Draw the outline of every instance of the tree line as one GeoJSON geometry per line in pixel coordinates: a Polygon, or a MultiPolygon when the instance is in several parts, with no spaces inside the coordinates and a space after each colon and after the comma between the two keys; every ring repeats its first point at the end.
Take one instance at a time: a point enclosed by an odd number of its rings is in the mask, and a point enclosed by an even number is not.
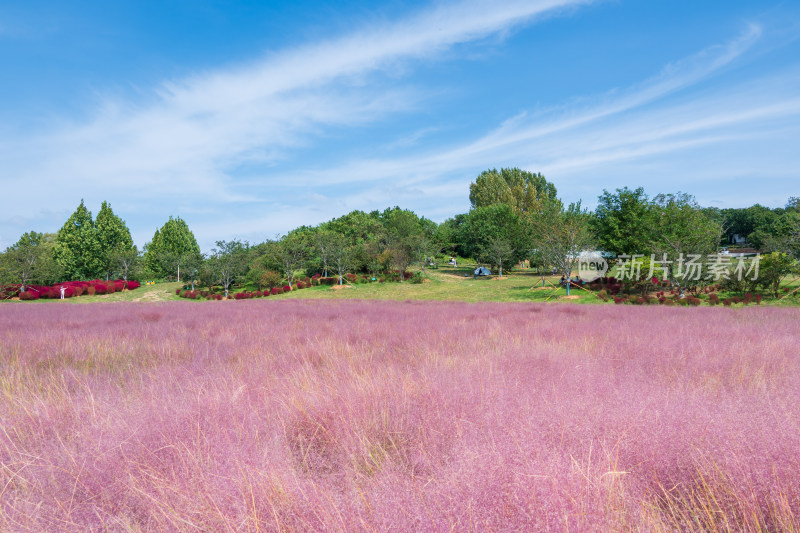
{"type": "Polygon", "coordinates": [[[374,277],[390,275],[402,281],[411,267],[422,271],[449,256],[469,259],[502,272],[526,260],[543,272],[557,272],[567,277],[573,275],[579,251],[594,249],[620,255],[710,254],[734,241],[795,259],[800,258],[800,199],[791,197],[784,208],[772,209],[757,205],[739,209],[720,209],[700,206],[692,195],[685,193],[647,195],[643,188],[603,191],[593,212],[583,208],[580,202],[565,205],[558,197],[556,187],[540,174],[514,168],[484,170],[469,187],[470,210],[438,224],[401,207],[366,212],[357,210],[315,226],[299,226],[283,236],[254,244],[240,240],[218,241],[210,254],[202,254],[192,231],[180,217],[170,217],[141,251],[135,246],[125,222],[104,201],[95,219],[83,201],[55,235],[28,232],[0,255],[0,283],[33,283],[50,284],[73,279],[117,278],[177,279],[206,286],[220,286],[226,293],[235,285],[265,289],[293,282],[298,274],[332,276],[341,282],[347,272],[360,272],[374,277]]]}

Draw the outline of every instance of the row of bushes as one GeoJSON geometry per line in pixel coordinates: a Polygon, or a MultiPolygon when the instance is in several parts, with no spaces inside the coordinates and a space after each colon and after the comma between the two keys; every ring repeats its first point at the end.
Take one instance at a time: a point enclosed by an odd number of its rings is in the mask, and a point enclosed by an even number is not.
{"type": "MultiPolygon", "coordinates": [[[[676,305],[695,306],[699,306],[704,300],[694,295],[688,294],[681,298],[677,293],[668,295],[664,292],[658,292],[655,298],[648,295],[631,295],[627,297],[613,296],[614,304],[625,304],[642,305],[655,304],[671,306],[676,305]]],[[[725,306],[729,306],[740,303],[747,305],[752,303],[761,304],[763,296],[760,294],[753,295],[748,293],[742,298],[738,297],[726,298],[721,300],[717,294],[712,292],[708,297],[708,303],[713,306],[721,303],[725,306]]],[[[600,296],[605,300],[602,294],[600,296]]]]}
{"type": "MultiPolygon", "coordinates": [[[[661,288],[663,292],[667,291],[674,295],[680,294],[681,288],[672,284],[669,280],[661,280],[655,279],[644,281],[623,281],[613,277],[601,277],[589,283],[588,287],[595,291],[605,291],[606,294],[614,296],[626,292],[640,292],[657,288],[661,288]]],[[[692,286],[684,288],[684,292],[689,292],[693,294],[709,294],[720,290],[720,283],[706,286],[692,286]]],[[[579,286],[574,281],[572,286],[579,286]]]]}
{"type": "Polygon", "coordinates": [[[70,298],[84,295],[109,294],[126,290],[134,290],[140,286],[139,282],[131,280],[127,281],[119,279],[107,281],[96,280],[88,281],[71,281],[49,286],[27,285],[24,292],[19,290],[23,287],[18,284],[3,287],[3,299],[8,299],[18,296],[20,300],[28,301],[42,299],[60,299],[62,286],[64,290],[64,298],[70,298]]]}
{"type": "MultiPolygon", "coordinates": [[[[281,294],[294,290],[299,290],[314,286],[331,286],[339,284],[339,277],[324,277],[319,274],[313,276],[297,279],[293,287],[287,285],[252,291],[245,291],[229,294],[228,299],[234,299],[238,300],[264,297],[281,294]]],[[[218,292],[220,287],[215,287],[213,291],[198,290],[191,290],[187,285],[175,290],[176,295],[189,299],[221,300],[226,298],[218,292]]],[[[378,279],[365,275],[360,275],[349,273],[343,276],[348,284],[357,284],[390,281],[399,281],[400,275],[398,271],[388,272],[386,279],[382,278],[378,279]]],[[[404,272],[404,280],[421,283],[424,278],[420,273],[404,272]]]]}
{"type": "MultiPolygon", "coordinates": [[[[245,291],[229,294],[228,299],[233,299],[238,300],[265,297],[282,294],[295,290],[305,289],[311,286],[311,282],[307,283],[304,281],[297,281],[294,287],[287,285],[262,291],[245,291]]],[[[193,299],[223,300],[225,295],[208,291],[193,291],[180,288],[176,290],[176,294],[182,298],[193,299]]]]}

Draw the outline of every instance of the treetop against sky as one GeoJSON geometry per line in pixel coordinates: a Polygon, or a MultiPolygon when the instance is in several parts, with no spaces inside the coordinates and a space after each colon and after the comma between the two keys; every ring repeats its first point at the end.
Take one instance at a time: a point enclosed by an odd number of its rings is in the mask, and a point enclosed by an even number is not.
{"type": "Polygon", "coordinates": [[[689,191],[708,207],[781,206],[796,190],[800,128],[800,6],[778,1],[662,2],[549,0],[529,1],[362,2],[220,3],[210,2],[74,2],[67,4],[37,1],[0,4],[0,59],[4,72],[0,95],[0,184],[20,201],[6,202],[0,217],[0,249],[28,230],[51,231],[65,220],[82,198],[92,207],[107,199],[125,217],[137,245],[144,245],[169,214],[181,216],[203,240],[201,249],[232,237],[258,242],[303,224],[316,224],[355,209],[370,211],[397,204],[439,221],[469,209],[469,183],[486,168],[517,167],[544,174],[567,203],[581,199],[591,209],[604,189],[642,186],[653,192],[689,191]]]}

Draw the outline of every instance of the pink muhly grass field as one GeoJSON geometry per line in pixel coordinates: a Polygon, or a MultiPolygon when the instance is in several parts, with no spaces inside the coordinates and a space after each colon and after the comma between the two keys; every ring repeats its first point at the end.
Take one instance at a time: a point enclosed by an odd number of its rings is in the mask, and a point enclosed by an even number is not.
{"type": "Polygon", "coordinates": [[[800,309],[647,308],[517,304],[272,301],[247,300],[232,305],[200,306],[122,303],[85,306],[0,306],[0,530],[265,531],[422,531],[797,530],[800,520],[800,309]]]}

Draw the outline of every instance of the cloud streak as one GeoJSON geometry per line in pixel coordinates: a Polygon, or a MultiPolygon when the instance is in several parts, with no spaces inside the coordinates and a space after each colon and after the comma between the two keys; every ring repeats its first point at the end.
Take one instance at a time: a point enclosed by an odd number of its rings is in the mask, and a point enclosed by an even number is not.
{"type": "MultiPolygon", "coordinates": [[[[716,45],[666,67],[656,76],[632,87],[595,98],[595,102],[569,105],[531,115],[524,113],[508,120],[496,129],[473,141],[431,154],[393,159],[356,160],[334,169],[307,173],[307,182],[372,183],[377,190],[382,187],[373,177],[378,175],[389,181],[396,179],[412,185],[426,185],[432,190],[443,177],[461,180],[463,191],[476,173],[488,166],[514,165],[541,171],[560,185],[565,185],[583,173],[595,197],[603,188],[623,185],[608,180],[609,186],[599,186],[592,177],[598,168],[627,164],[657,156],[685,157],[686,173],[691,175],[694,162],[689,152],[747,141],[753,143],[752,151],[758,151],[758,142],[763,139],[774,139],[780,130],[798,131],[800,81],[797,71],[783,72],[776,76],[764,76],[750,83],[722,84],[690,96],[682,96],[686,89],[703,84],[723,73],[757,44],[764,33],[758,25],[750,25],[740,36],[724,45],[716,45]]],[[[755,156],[765,172],[781,173],[780,169],[755,156]]],[[[741,165],[740,156],[722,164],[726,167],[741,165]]],[[[630,175],[639,183],[644,178],[630,175]]],[[[452,197],[447,201],[455,203],[458,198],[452,197]]],[[[779,164],[785,166],[786,159],[780,159],[779,164]]]]}
{"type": "MultiPolygon", "coordinates": [[[[416,107],[422,96],[414,87],[382,83],[381,78],[403,62],[435,59],[452,47],[512,29],[568,7],[590,3],[582,0],[507,1],[503,3],[469,1],[441,5],[405,20],[338,38],[271,54],[244,65],[219,69],[184,79],[165,82],[149,96],[137,102],[108,96],[88,120],[53,124],[45,131],[24,132],[20,138],[1,138],[0,158],[4,177],[43,190],[66,186],[81,192],[65,204],[75,203],[78,195],[91,198],[94,190],[103,189],[98,198],[123,195],[131,201],[152,202],[152,195],[218,203],[260,200],[235,186],[237,169],[250,164],[267,168],[288,158],[293,150],[314,144],[333,127],[349,127],[372,123],[416,107]]],[[[9,218],[19,214],[11,207],[9,218]]]]}
{"type": "MultiPolygon", "coordinates": [[[[8,185],[20,183],[32,190],[61,190],[50,200],[47,230],[55,229],[50,221],[67,216],[82,196],[92,206],[107,198],[128,219],[138,245],[146,243],[156,226],[149,221],[175,214],[187,218],[207,249],[215,240],[236,237],[260,240],[298,225],[317,223],[355,208],[370,209],[399,204],[439,220],[466,209],[467,185],[480,170],[493,166],[519,166],[544,173],[557,184],[567,200],[590,199],[604,188],[636,184],[645,171],[657,175],[695,165],[699,173],[684,172],[687,179],[731,173],[742,158],[724,158],[725,147],[775,145],[776,131],[797,139],[800,110],[800,79],[796,70],[762,75],[749,83],[712,84],[734,68],[764,42],[766,30],[754,23],[729,42],[709,47],[666,66],[649,80],[533,113],[520,113],[477,138],[447,145],[426,142],[443,129],[439,124],[413,124],[409,131],[398,129],[395,143],[381,141],[380,152],[404,151],[405,157],[368,157],[352,148],[324,159],[298,160],[312,149],[334,142],[341,133],[370,127],[424,110],[432,91],[412,77],[415,66],[450,60],[451,51],[593,2],[575,0],[510,1],[501,3],[467,1],[440,5],[399,22],[377,25],[372,29],[268,54],[252,61],[162,83],[139,99],[106,96],[88,118],[54,121],[46,129],[0,134],[0,178],[8,185]],[[720,161],[711,173],[710,157],[720,161]]],[[[0,247],[12,243],[31,221],[30,205],[11,205],[0,219],[0,247]]],[[[776,176],[784,176],[787,161],[799,161],[783,154],[778,165],[755,153],[739,174],[748,176],[757,165],[776,176]]]]}

